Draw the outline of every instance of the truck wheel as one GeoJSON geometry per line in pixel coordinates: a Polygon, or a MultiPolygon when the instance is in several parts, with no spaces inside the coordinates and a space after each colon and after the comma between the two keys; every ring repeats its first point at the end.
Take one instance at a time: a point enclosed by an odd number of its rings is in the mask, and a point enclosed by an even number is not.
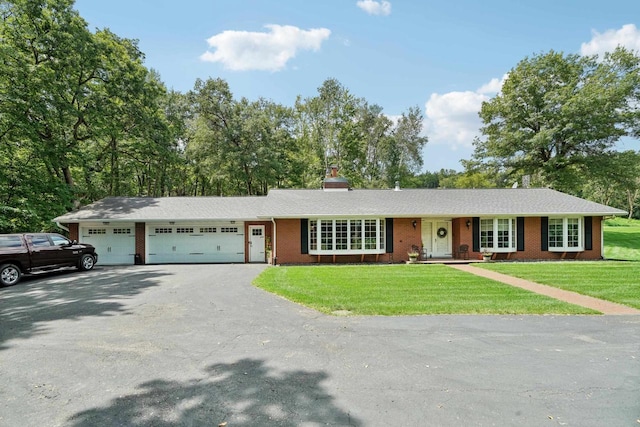
{"type": "Polygon", "coordinates": [[[93,256],[89,254],[84,254],[80,259],[78,265],[78,269],[82,271],[87,271],[93,269],[93,268],[95,264],[95,260],[93,256]]]}
{"type": "Polygon", "coordinates": [[[0,286],[11,286],[16,284],[20,279],[21,275],[21,271],[16,265],[12,264],[4,264],[0,266],[0,286]]]}

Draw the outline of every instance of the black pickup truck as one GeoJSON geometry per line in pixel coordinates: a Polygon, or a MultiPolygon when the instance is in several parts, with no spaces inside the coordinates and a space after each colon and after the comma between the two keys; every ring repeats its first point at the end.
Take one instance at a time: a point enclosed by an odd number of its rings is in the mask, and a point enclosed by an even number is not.
{"type": "Polygon", "coordinates": [[[10,286],[18,283],[23,273],[29,273],[34,271],[55,269],[65,267],[75,267],[83,271],[92,269],[97,261],[98,257],[93,246],[88,244],[79,244],[61,235],[53,233],[31,233],[29,234],[10,234],[0,235],[0,286],[10,286]]]}

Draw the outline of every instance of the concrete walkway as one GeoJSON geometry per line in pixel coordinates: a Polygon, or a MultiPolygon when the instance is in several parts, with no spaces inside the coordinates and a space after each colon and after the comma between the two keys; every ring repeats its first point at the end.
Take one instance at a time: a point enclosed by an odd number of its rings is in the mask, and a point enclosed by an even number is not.
{"type": "Polygon", "coordinates": [[[545,285],[511,276],[477,267],[469,265],[455,264],[449,265],[449,267],[483,277],[521,288],[533,292],[560,300],[569,303],[595,310],[608,315],[640,315],[640,310],[620,304],[611,302],[545,285]]]}

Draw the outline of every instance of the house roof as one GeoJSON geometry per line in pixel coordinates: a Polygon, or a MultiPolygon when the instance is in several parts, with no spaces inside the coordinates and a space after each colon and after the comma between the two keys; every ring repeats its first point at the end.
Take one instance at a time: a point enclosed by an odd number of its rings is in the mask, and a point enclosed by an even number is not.
{"type": "Polygon", "coordinates": [[[235,220],[254,219],[265,197],[162,197],[158,198],[138,197],[107,197],[77,210],[55,218],[54,221],[64,223],[71,223],[89,221],[136,221],[191,220],[195,221],[210,220],[235,220]]]}
{"type": "Polygon", "coordinates": [[[135,197],[109,197],[53,219],[61,223],[71,223],[93,221],[135,221],[139,222],[166,221],[244,220],[278,218],[361,217],[429,217],[496,216],[502,215],[519,216],[587,215],[595,216],[626,215],[624,211],[548,189],[430,189],[333,191],[315,190],[271,190],[267,197],[167,197],[157,198],[135,197]]]}
{"type": "Polygon", "coordinates": [[[409,189],[397,191],[393,190],[357,190],[341,192],[330,192],[319,190],[271,190],[265,201],[259,217],[288,218],[352,216],[415,217],[423,216],[441,217],[507,215],[533,216],[562,215],[566,214],[604,216],[609,215],[625,215],[624,211],[545,188],[526,189],[409,189]]]}

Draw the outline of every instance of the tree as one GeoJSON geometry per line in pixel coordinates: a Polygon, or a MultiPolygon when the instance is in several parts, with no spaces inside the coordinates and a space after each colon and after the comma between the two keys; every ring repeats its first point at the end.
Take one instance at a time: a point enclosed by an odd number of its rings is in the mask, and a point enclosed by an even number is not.
{"type": "Polygon", "coordinates": [[[602,155],[596,163],[597,167],[592,168],[592,173],[586,181],[583,187],[583,196],[588,197],[598,202],[627,210],[629,219],[633,217],[640,197],[640,153],[632,150],[621,152],[615,152],[602,155]]]}
{"type": "Polygon", "coordinates": [[[541,177],[543,184],[574,193],[580,186],[581,179],[594,164],[594,159],[611,150],[621,136],[632,134],[637,126],[639,79],[639,57],[619,47],[615,52],[606,54],[601,58],[551,52],[524,59],[509,74],[499,94],[482,105],[480,116],[484,124],[482,129],[485,139],[475,141],[474,159],[493,165],[511,174],[529,174],[541,177]]]}
{"type": "Polygon", "coordinates": [[[269,188],[286,179],[290,174],[290,160],[295,149],[291,138],[292,114],[291,110],[263,99],[253,102],[244,98],[238,101],[234,99],[227,83],[221,79],[210,79],[203,81],[198,79],[190,96],[194,117],[191,123],[191,135],[187,149],[188,159],[193,161],[203,194],[232,195],[244,194],[249,195],[265,194],[269,188]]]}
{"type": "Polygon", "coordinates": [[[165,195],[170,193],[172,168],[181,162],[178,149],[180,125],[167,119],[166,90],[157,75],[143,67],[143,56],[134,40],[121,38],[106,29],[91,33],[85,22],[73,8],[73,0],[0,0],[0,207],[9,217],[0,226],[3,230],[48,229],[52,227],[50,219],[74,207],[107,195],[165,195]]]}

